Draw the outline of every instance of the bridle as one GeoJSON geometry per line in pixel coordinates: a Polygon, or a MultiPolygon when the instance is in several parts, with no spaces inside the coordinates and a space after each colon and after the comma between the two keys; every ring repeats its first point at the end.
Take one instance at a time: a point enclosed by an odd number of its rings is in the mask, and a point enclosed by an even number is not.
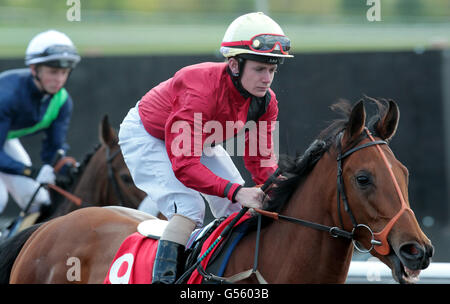
{"type": "Polygon", "coordinates": [[[118,182],[115,176],[115,170],[112,164],[113,160],[121,151],[119,147],[112,155],[108,146],[106,146],[106,161],[107,165],[108,179],[112,186],[115,193],[115,194],[119,200],[119,204],[120,206],[124,206],[124,197],[121,190],[120,189],[118,182]]]}
{"type": "Polygon", "coordinates": [[[406,210],[414,214],[406,203],[394,174],[388,161],[380,146],[388,143],[383,140],[375,140],[369,130],[365,127],[364,131],[371,142],[355,146],[342,153],[341,149],[341,144],[343,133],[338,134],[337,178],[337,207],[341,228],[334,226],[333,227],[283,215],[273,212],[257,209],[255,209],[256,212],[274,219],[281,219],[303,225],[315,229],[329,232],[332,237],[341,237],[352,240],[354,247],[361,252],[368,252],[374,249],[379,255],[388,255],[390,251],[390,247],[388,242],[387,237],[392,228],[400,217],[406,210]],[[353,153],[371,146],[376,147],[389,173],[396,190],[398,196],[401,203],[401,209],[391,219],[380,232],[374,233],[370,227],[364,224],[359,224],[351,211],[345,191],[343,180],[343,166],[342,161],[353,153]],[[356,232],[361,229],[366,229],[371,236],[370,244],[370,248],[365,249],[360,245],[356,239],[356,232]],[[344,226],[341,211],[341,200],[345,211],[349,216],[353,226],[352,231],[347,231],[343,229],[344,226]]]}
{"type": "MultiPolygon", "coordinates": [[[[115,176],[115,170],[112,163],[116,156],[122,151],[118,148],[115,152],[111,154],[109,146],[105,146],[106,154],[106,160],[108,176],[108,182],[112,185],[114,193],[119,200],[119,205],[123,207],[125,202],[123,194],[120,188],[117,180],[115,176]]],[[[82,206],[80,205],[89,203],[82,202],[81,198],[80,198],[66,191],[55,185],[49,184],[47,186],[58,192],[67,198],[78,206],[82,206]]],[[[55,172],[58,172],[62,166],[68,163],[75,167],[77,164],[75,160],[71,157],[62,157],[54,167],[55,172]]]]}
{"type": "MultiPolygon", "coordinates": [[[[348,214],[352,223],[353,227],[350,237],[352,239],[354,247],[361,252],[368,252],[372,250],[376,246],[381,246],[382,242],[375,239],[374,234],[372,230],[369,226],[362,224],[358,224],[354,215],[353,214],[349,205],[345,190],[343,179],[343,167],[342,163],[344,159],[352,154],[357,151],[371,146],[377,146],[387,144],[387,142],[383,140],[375,140],[370,134],[367,128],[365,128],[366,133],[371,141],[367,143],[354,147],[342,153],[342,143],[343,131],[338,136],[338,145],[337,168],[337,207],[339,219],[341,227],[345,227],[344,226],[341,209],[341,200],[343,204],[345,212],[348,214]],[[358,229],[366,229],[371,236],[370,245],[369,249],[363,249],[355,240],[355,232],[358,229]]],[[[382,155],[385,155],[380,148],[380,150],[382,155]]]]}

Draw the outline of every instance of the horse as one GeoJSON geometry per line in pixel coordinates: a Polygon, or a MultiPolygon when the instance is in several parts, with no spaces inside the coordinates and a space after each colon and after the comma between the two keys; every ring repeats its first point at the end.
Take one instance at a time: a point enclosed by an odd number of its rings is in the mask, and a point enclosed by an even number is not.
{"type": "MultiPolygon", "coordinates": [[[[431,242],[422,231],[410,207],[408,193],[408,170],[394,155],[387,143],[397,131],[400,110],[394,101],[373,100],[379,110],[366,125],[365,99],[352,106],[348,103],[341,103],[333,108],[345,114],[345,118],[336,120],[320,134],[303,155],[294,158],[288,157],[279,160],[279,167],[283,177],[274,181],[273,190],[261,213],[272,214],[277,220],[265,216],[261,230],[251,231],[242,238],[231,255],[224,274],[225,278],[252,267],[256,235],[260,233],[258,271],[268,283],[345,283],[353,252],[353,246],[363,247],[391,268],[394,279],[401,283],[413,283],[422,269],[428,266],[434,251],[431,242]]],[[[67,261],[71,256],[78,259],[82,275],[76,283],[102,283],[114,256],[123,240],[137,229],[139,223],[150,216],[128,208],[93,207],[81,209],[24,231],[8,242],[0,246],[0,282],[21,283],[69,283],[67,276],[67,261]]],[[[238,283],[255,283],[257,278],[249,276],[238,283]]]]}
{"type": "MultiPolygon", "coordinates": [[[[96,206],[119,205],[137,209],[141,201],[145,198],[146,194],[135,186],[129,171],[124,161],[118,142],[117,133],[110,124],[108,116],[104,115],[99,125],[99,144],[92,153],[87,154],[81,165],[75,168],[76,171],[66,187],[76,197],[81,199],[81,204],[76,204],[68,198],[61,195],[52,188],[50,190],[52,201],[51,205],[42,207],[40,216],[35,222],[42,222],[68,213],[81,207],[92,206],[96,206]]],[[[70,158],[67,158],[67,164],[70,166],[74,165],[70,158]]],[[[66,158],[61,158],[62,166],[66,158]]]]}

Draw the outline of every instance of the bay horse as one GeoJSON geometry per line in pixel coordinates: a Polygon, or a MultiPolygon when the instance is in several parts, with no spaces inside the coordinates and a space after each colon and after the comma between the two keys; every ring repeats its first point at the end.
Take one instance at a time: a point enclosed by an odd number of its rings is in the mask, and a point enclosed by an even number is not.
{"type": "MultiPolygon", "coordinates": [[[[357,240],[369,247],[371,253],[392,269],[393,278],[401,283],[413,283],[420,271],[429,265],[434,250],[430,241],[422,231],[409,205],[408,190],[408,170],[394,155],[387,143],[396,132],[399,118],[399,109],[394,101],[375,101],[379,113],[372,118],[366,127],[366,113],[363,100],[352,106],[342,103],[335,107],[346,114],[345,119],[337,120],[324,130],[303,155],[293,159],[288,158],[278,163],[284,177],[276,181],[271,198],[266,204],[263,212],[272,213],[276,212],[278,220],[267,218],[260,232],[258,271],[268,283],[345,283],[352,256],[356,232],[361,226],[370,238],[357,240]],[[294,224],[293,220],[312,223],[308,226],[294,224]],[[314,228],[329,227],[326,232],[314,228]],[[291,221],[281,221],[285,217],[291,221]]],[[[0,282],[21,283],[69,283],[66,274],[68,268],[66,264],[68,257],[78,257],[81,267],[81,278],[75,283],[102,283],[115,254],[123,240],[135,231],[140,220],[151,217],[131,209],[94,207],[81,209],[38,226],[25,230],[7,243],[0,246],[0,282]]],[[[252,231],[243,237],[230,257],[224,274],[225,278],[253,267],[256,231],[252,231]]],[[[255,277],[249,277],[239,283],[256,283],[255,277]]]]}
{"type": "Polygon", "coordinates": [[[80,207],[93,206],[119,205],[137,209],[141,201],[145,198],[146,194],[135,186],[128,169],[124,161],[118,142],[117,133],[109,122],[108,116],[104,115],[99,125],[99,138],[100,144],[95,148],[94,152],[87,154],[81,165],[77,169],[68,187],[69,192],[82,200],[82,205],[78,206],[65,197],[60,195],[51,189],[50,190],[52,197],[52,204],[48,206],[42,206],[41,215],[36,222],[41,222],[59,216],[66,214],[80,207]]]}

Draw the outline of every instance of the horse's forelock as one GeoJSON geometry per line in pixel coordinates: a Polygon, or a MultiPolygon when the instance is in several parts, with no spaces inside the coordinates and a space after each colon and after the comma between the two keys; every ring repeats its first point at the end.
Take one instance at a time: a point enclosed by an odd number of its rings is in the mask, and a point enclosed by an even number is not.
{"type": "Polygon", "coordinates": [[[103,145],[101,144],[97,144],[94,148],[94,150],[86,155],[81,163],[79,170],[79,173],[81,173],[87,165],[88,164],[90,160],[100,148],[103,145]]]}

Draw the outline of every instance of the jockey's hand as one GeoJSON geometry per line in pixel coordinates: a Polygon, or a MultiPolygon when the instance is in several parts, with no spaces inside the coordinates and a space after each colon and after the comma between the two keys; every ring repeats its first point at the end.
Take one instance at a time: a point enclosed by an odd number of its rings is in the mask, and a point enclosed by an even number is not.
{"type": "Polygon", "coordinates": [[[55,182],[55,175],[53,167],[47,164],[43,165],[38,174],[36,178],[36,180],[38,183],[45,184],[54,184],[55,182]]]}
{"type": "Polygon", "coordinates": [[[259,188],[253,187],[242,187],[237,193],[235,198],[237,202],[241,204],[243,207],[254,208],[262,208],[262,204],[264,196],[264,192],[259,188]]]}
{"type": "Polygon", "coordinates": [[[281,174],[276,178],[280,181],[283,181],[289,179],[287,177],[281,174]]]}

